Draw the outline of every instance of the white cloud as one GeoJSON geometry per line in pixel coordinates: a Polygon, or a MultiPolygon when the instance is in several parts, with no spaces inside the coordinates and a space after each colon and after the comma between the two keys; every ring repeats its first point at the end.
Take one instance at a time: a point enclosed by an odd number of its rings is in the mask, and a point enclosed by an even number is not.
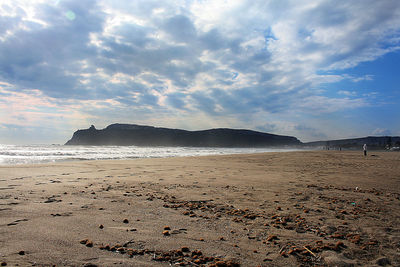
{"type": "Polygon", "coordinates": [[[331,98],[323,96],[310,96],[305,98],[299,103],[298,107],[306,112],[330,113],[363,107],[369,106],[365,99],[361,98],[352,99],[348,98],[331,98]]]}
{"type": "Polygon", "coordinates": [[[338,94],[340,95],[351,96],[356,96],[357,94],[357,92],[353,91],[340,90],[339,92],[338,90],[338,94]]]}
{"type": "Polygon", "coordinates": [[[377,136],[388,136],[392,135],[391,131],[388,129],[380,128],[376,128],[373,132],[372,130],[372,135],[377,136]]]}
{"type": "MultiPolygon", "coordinates": [[[[92,117],[105,116],[111,119],[118,116],[135,119],[160,113],[176,117],[168,120],[176,124],[183,112],[186,117],[202,115],[210,121],[221,121],[218,116],[231,118],[240,115],[254,118],[254,126],[263,124],[263,120],[257,117],[258,112],[292,114],[293,109],[302,114],[334,113],[369,106],[373,96],[362,94],[357,89],[337,91],[341,97],[334,97],[324,85],[344,81],[360,82],[374,80],[373,74],[352,75],[346,74],[346,69],[367,61],[374,60],[387,53],[399,49],[400,6],[396,1],[384,0],[380,1],[362,0],[333,2],[328,0],[314,1],[283,0],[267,1],[229,1],[225,0],[165,1],[148,0],[126,1],[89,0],[85,1],[68,0],[62,1],[22,1],[2,1],[0,6],[0,66],[0,82],[11,84],[15,91],[38,90],[51,101],[63,100],[81,107],[88,101],[119,103],[105,110],[94,104],[89,111],[92,117]],[[64,16],[66,12],[74,12],[74,19],[70,20],[64,16]],[[341,74],[336,74],[335,70],[341,70],[341,74]]],[[[279,129],[294,133],[296,124],[286,118],[289,127],[279,129]]],[[[231,125],[246,125],[246,121],[230,119],[231,125]]],[[[311,135],[313,131],[304,122],[300,128],[311,135]]],[[[81,108],[82,114],[88,114],[86,109],[81,108]]]]}

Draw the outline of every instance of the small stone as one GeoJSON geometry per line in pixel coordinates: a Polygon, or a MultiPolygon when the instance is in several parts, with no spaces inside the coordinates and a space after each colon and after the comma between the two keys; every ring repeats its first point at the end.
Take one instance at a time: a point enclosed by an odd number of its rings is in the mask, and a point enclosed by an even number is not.
{"type": "Polygon", "coordinates": [[[7,263],[5,262],[1,262],[1,266],[7,266],[7,263]]]}
{"type": "Polygon", "coordinates": [[[25,251],[22,250],[17,253],[20,255],[25,255],[25,251]]]}
{"type": "Polygon", "coordinates": [[[188,252],[191,250],[187,247],[185,246],[181,248],[181,251],[184,252],[188,252]]]}
{"type": "Polygon", "coordinates": [[[170,230],[172,229],[168,226],[164,226],[164,230],[170,230]]]}
{"type": "Polygon", "coordinates": [[[126,253],[125,252],[125,249],[123,247],[119,247],[119,249],[118,247],[116,251],[122,254],[126,253]]]}
{"type": "Polygon", "coordinates": [[[165,230],[161,233],[165,236],[169,236],[170,234],[168,230],[165,230]]]}
{"type": "Polygon", "coordinates": [[[93,242],[89,240],[88,240],[86,244],[84,244],[88,247],[93,247],[93,242]]]}
{"type": "Polygon", "coordinates": [[[124,223],[126,224],[130,222],[129,221],[128,219],[124,219],[123,222],[124,223]]]}
{"type": "Polygon", "coordinates": [[[275,235],[269,235],[267,239],[267,241],[279,240],[277,239],[279,238],[275,235]]]}
{"type": "Polygon", "coordinates": [[[383,266],[390,265],[391,263],[389,259],[385,257],[380,257],[382,258],[378,258],[376,261],[376,264],[380,265],[378,266],[383,266]]]}
{"type": "Polygon", "coordinates": [[[101,224],[100,226],[99,224],[99,228],[102,229],[105,227],[101,224]]]}

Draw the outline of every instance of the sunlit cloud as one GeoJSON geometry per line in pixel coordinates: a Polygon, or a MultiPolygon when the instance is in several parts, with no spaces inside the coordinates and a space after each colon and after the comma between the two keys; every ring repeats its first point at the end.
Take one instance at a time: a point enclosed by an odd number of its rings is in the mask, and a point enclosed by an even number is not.
{"type": "Polygon", "coordinates": [[[61,116],[71,130],[98,122],[100,126],[117,121],[136,123],[156,123],[166,127],[183,127],[193,129],[221,126],[260,129],[274,124],[276,133],[300,135],[306,139],[330,135],[329,131],[319,132],[315,120],[324,114],[327,118],[333,114],[382,106],[385,88],[367,87],[381,77],[370,70],[358,73],[352,71],[357,67],[377,60],[400,49],[400,5],[394,1],[344,1],[336,3],[329,1],[228,1],[224,0],[164,1],[147,0],[121,1],[89,0],[17,1],[3,0],[0,5],[0,111],[5,122],[20,125],[39,124],[50,117],[53,124],[61,116]]]}

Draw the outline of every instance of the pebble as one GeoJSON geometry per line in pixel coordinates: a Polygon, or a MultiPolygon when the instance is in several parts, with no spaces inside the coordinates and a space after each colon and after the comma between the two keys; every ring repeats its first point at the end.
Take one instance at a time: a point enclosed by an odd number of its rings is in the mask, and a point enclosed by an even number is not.
{"type": "Polygon", "coordinates": [[[380,257],[382,258],[378,258],[376,261],[376,264],[380,265],[378,266],[383,266],[390,265],[391,263],[389,259],[385,257],[380,257]]]}
{"type": "Polygon", "coordinates": [[[267,239],[267,241],[279,240],[277,239],[279,238],[275,235],[269,235],[267,239]]]}
{"type": "Polygon", "coordinates": [[[1,266],[7,266],[7,263],[5,262],[1,262],[1,266]]]}
{"type": "Polygon", "coordinates": [[[183,252],[190,252],[190,249],[187,247],[182,247],[181,250],[183,252]]]}
{"type": "Polygon", "coordinates": [[[80,243],[86,245],[88,247],[93,247],[93,242],[91,240],[87,239],[84,239],[80,241],[80,243]]]}
{"type": "Polygon", "coordinates": [[[128,219],[124,219],[123,222],[123,223],[127,223],[125,224],[129,223],[129,220],[128,219]]]}
{"type": "Polygon", "coordinates": [[[22,250],[17,253],[20,255],[25,255],[25,251],[22,250]]]}
{"type": "Polygon", "coordinates": [[[169,236],[170,234],[168,230],[165,230],[161,233],[165,236],[169,236]]]}
{"type": "Polygon", "coordinates": [[[99,228],[102,229],[105,227],[101,224],[100,226],[99,224],[99,228]]]}

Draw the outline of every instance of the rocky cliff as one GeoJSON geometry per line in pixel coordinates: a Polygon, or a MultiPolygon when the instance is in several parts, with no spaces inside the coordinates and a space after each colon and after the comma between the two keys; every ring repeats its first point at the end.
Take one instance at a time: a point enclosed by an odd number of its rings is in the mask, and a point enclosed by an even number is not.
{"type": "Polygon", "coordinates": [[[281,146],[295,146],[303,144],[297,138],[288,136],[283,136],[260,132],[248,130],[228,129],[224,128],[199,131],[189,131],[177,129],[162,128],[129,124],[112,124],[104,129],[98,130],[92,125],[89,129],[81,130],[76,131],[66,145],[125,145],[148,146],[177,146],[200,147],[258,147],[281,146]]]}

